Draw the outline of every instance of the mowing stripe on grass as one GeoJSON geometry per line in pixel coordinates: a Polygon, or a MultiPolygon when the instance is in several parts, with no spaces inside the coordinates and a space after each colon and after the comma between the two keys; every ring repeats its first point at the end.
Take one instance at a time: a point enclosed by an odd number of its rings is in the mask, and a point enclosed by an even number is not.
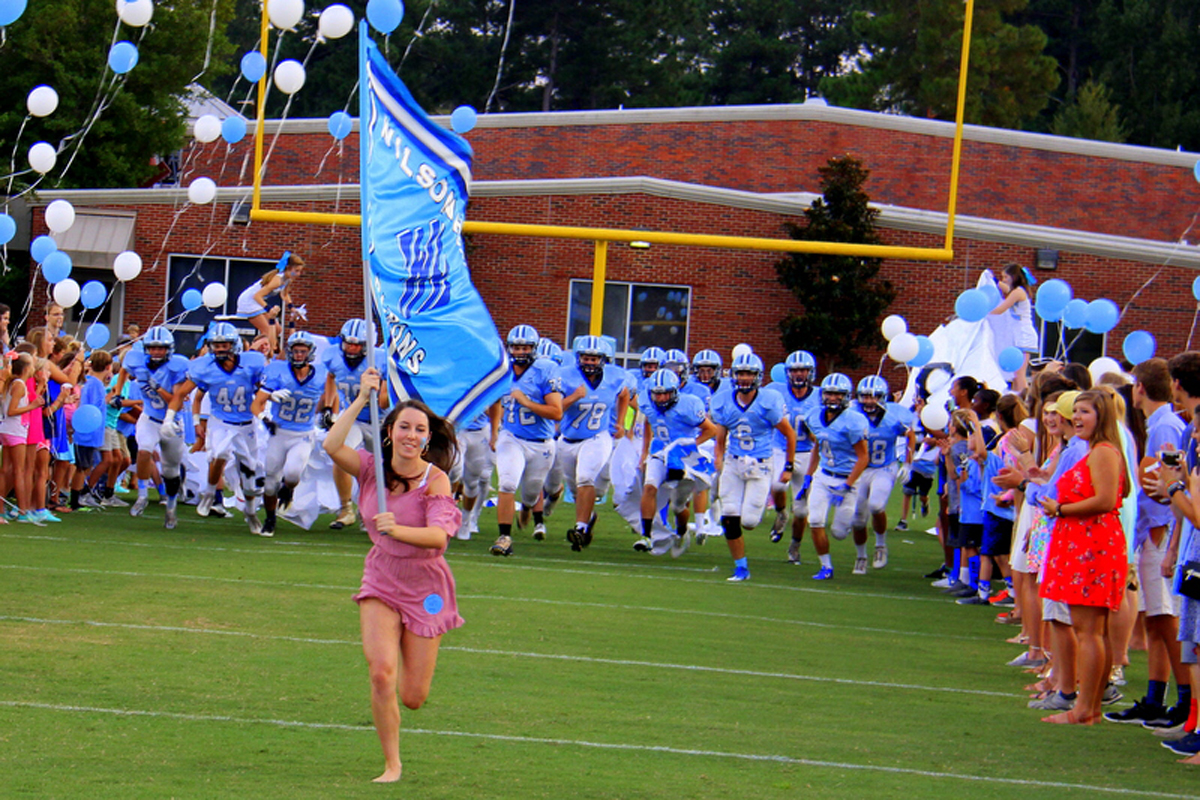
{"type": "MultiPolygon", "coordinates": [[[[530,745],[572,746],[595,749],[728,759],[793,765],[835,770],[876,772],[980,783],[1052,789],[1078,790],[1134,797],[1163,798],[1167,800],[1195,800],[1192,794],[1178,794],[1098,785],[974,775],[878,765],[816,760],[773,754],[742,753],[625,743],[611,743],[576,740],[412,728],[402,728],[402,734],[456,737],[530,745]]],[[[172,712],[65,705],[12,700],[0,700],[0,707],[36,709],[61,712],[169,719],[193,722],[213,722],[363,733],[375,732],[371,726],[258,718],[243,718],[220,715],[203,715],[172,712]]]]}
{"type": "MultiPolygon", "coordinates": [[[[937,692],[1013,699],[1021,696],[1009,693],[941,686],[933,686],[750,670],[687,664],[663,663],[640,660],[618,659],[572,655],[443,645],[440,650],[482,655],[549,660],[629,667],[676,670],[692,672],[836,684],[876,688],[914,690],[924,692],[937,692]]],[[[361,645],[359,640],[321,639],[214,629],[104,622],[88,620],[47,619],[13,616],[0,616],[0,621],[24,622],[34,624],[73,625],[154,631],[201,634],[314,644],[361,645]]]]}

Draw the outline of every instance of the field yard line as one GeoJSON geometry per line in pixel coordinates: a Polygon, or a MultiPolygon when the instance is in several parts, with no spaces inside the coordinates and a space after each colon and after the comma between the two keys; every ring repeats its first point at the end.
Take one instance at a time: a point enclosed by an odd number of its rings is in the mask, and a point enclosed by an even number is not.
{"type": "MultiPolygon", "coordinates": [[[[1044,781],[963,774],[878,765],[816,760],[769,754],[742,753],[625,743],[613,743],[455,731],[403,728],[402,734],[457,737],[533,745],[575,746],[583,748],[729,759],[784,764],[836,770],[876,772],[981,783],[1052,789],[1080,790],[1135,797],[1162,798],[1169,800],[1196,800],[1194,795],[1055,781],[1044,781]]],[[[359,733],[374,732],[371,726],[270,719],[243,718],[220,715],[205,715],[170,712],[65,705],[0,699],[0,707],[23,708],[65,712],[168,719],[195,722],[225,722],[237,724],[257,724],[288,728],[345,731],[359,733]]]]}
{"type": "MultiPolygon", "coordinates": [[[[558,654],[443,645],[440,650],[473,654],[599,664],[603,665],[676,670],[762,678],[778,679],[881,688],[937,692],[1017,699],[1019,694],[939,686],[931,686],[772,672],[696,665],[558,654]]],[[[78,625],[84,626],[214,635],[315,644],[361,645],[357,640],[318,639],[215,629],[105,622],[85,620],[46,619],[16,616],[0,616],[0,621],[25,622],[33,624],[78,625]]]]}
{"type": "Polygon", "coordinates": [[[71,574],[89,574],[162,579],[207,581],[249,585],[272,586],[279,586],[297,588],[309,588],[353,592],[359,590],[359,586],[343,586],[249,579],[165,573],[151,573],[80,568],[48,567],[7,564],[0,564],[0,569],[4,569],[37,572],[63,572],[71,574]]]}

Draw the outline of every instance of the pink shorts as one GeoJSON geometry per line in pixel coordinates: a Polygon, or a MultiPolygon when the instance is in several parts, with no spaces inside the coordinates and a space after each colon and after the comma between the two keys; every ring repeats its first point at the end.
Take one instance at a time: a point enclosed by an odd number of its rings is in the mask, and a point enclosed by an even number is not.
{"type": "Polygon", "coordinates": [[[24,445],[27,443],[27,435],[0,434],[0,443],[4,446],[12,447],[24,445]]]}
{"type": "Polygon", "coordinates": [[[398,613],[405,628],[420,637],[432,638],[463,625],[464,621],[458,614],[454,579],[444,558],[398,558],[388,554],[379,547],[373,547],[366,557],[361,588],[353,600],[377,599],[398,613]]]}

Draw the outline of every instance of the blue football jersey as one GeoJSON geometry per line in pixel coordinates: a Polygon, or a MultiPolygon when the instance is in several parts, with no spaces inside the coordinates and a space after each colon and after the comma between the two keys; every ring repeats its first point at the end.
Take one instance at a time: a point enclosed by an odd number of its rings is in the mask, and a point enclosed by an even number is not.
{"type": "MultiPolygon", "coordinates": [[[[507,395],[502,399],[504,411],[502,422],[502,427],[521,439],[549,439],[555,435],[555,421],[541,417],[525,407],[513,401],[511,395],[507,395]]],[[[512,388],[520,390],[532,403],[544,404],[547,394],[563,393],[557,373],[559,366],[549,359],[538,359],[518,378],[514,371],[512,388]]]]}
{"type": "Polygon", "coordinates": [[[612,430],[619,394],[625,386],[624,371],[612,365],[604,365],[602,376],[594,387],[576,365],[560,367],[557,374],[564,401],[582,385],[587,393],[564,409],[560,430],[562,437],[568,440],[590,439],[603,432],[612,430]]]}
{"type": "Polygon", "coordinates": [[[778,393],[759,389],[748,406],[743,406],[734,392],[721,392],[713,397],[712,419],[727,430],[725,452],[727,457],[749,456],[756,458],[767,458],[771,456],[773,439],[772,433],[778,423],[788,417],[783,399],[778,393]]]}
{"type": "Polygon", "coordinates": [[[263,376],[261,388],[269,393],[285,389],[291,391],[291,396],[281,403],[271,403],[271,417],[280,428],[292,431],[309,431],[315,427],[317,406],[324,392],[327,372],[320,364],[310,364],[308,376],[302,381],[297,378],[296,373],[289,361],[275,360],[268,365],[263,376]]]}
{"type": "Polygon", "coordinates": [[[143,402],[143,410],[153,421],[162,422],[169,402],[161,397],[161,393],[151,388],[157,386],[169,392],[173,391],[176,385],[188,378],[189,360],[180,355],[171,355],[158,369],[150,370],[143,350],[135,348],[128,352],[123,361],[122,365],[130,377],[137,381],[143,402]]]}
{"type": "MultiPolygon", "coordinates": [[[[888,466],[897,461],[896,440],[910,429],[913,421],[913,415],[911,411],[899,404],[887,402],[885,412],[877,425],[872,423],[870,417],[863,413],[868,422],[867,437],[869,457],[868,468],[874,468],[888,466]]],[[[862,413],[862,406],[856,400],[852,407],[862,413]]]]}
{"type": "Polygon", "coordinates": [[[681,395],[686,394],[695,396],[704,402],[706,408],[711,408],[712,391],[705,385],[693,380],[689,380],[681,386],[679,391],[681,395]]]}
{"type": "Polygon", "coordinates": [[[818,405],[805,419],[805,423],[811,436],[815,439],[819,453],[821,466],[827,471],[839,475],[850,474],[858,460],[854,445],[866,439],[869,423],[863,415],[852,408],[845,409],[827,426],[824,421],[824,409],[818,405]]]}
{"type": "MultiPolygon", "coordinates": [[[[650,447],[650,454],[659,453],[671,442],[686,438],[693,439],[699,435],[702,422],[705,418],[706,412],[703,402],[692,394],[681,394],[676,403],[664,412],[647,397],[641,400],[639,406],[652,432],[650,447]]],[[[683,457],[696,452],[696,446],[692,444],[678,446],[672,449],[667,458],[667,464],[669,468],[683,469],[683,457]]]]}
{"type": "Polygon", "coordinates": [[[193,361],[187,377],[201,390],[207,393],[210,399],[212,415],[224,422],[234,424],[246,423],[252,420],[251,404],[261,382],[266,365],[265,359],[261,353],[251,351],[238,354],[232,371],[224,370],[211,354],[193,361]]]}
{"type": "MultiPolygon", "coordinates": [[[[779,383],[771,383],[764,389],[778,393],[784,401],[787,411],[787,417],[796,433],[796,454],[809,453],[813,447],[813,441],[810,437],[805,426],[805,421],[815,408],[819,408],[819,392],[810,385],[804,397],[797,397],[790,385],[779,383]]],[[[774,449],[786,451],[786,437],[777,430],[774,437],[774,449]]]]}
{"type": "MultiPolygon", "coordinates": [[[[347,408],[359,394],[362,376],[368,367],[365,356],[353,369],[347,362],[340,345],[328,347],[321,358],[321,365],[333,378],[337,388],[341,409],[347,408]]],[[[383,348],[375,347],[375,368],[385,373],[388,360],[386,352],[383,348]]],[[[363,407],[356,420],[370,423],[370,404],[363,407]]]]}

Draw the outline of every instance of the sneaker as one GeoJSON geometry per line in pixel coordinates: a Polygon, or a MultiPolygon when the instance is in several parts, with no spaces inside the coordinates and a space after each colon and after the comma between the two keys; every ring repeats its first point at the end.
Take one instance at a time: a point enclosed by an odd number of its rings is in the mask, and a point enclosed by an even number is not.
{"type": "Polygon", "coordinates": [[[1106,721],[1118,723],[1131,723],[1140,724],[1148,720],[1161,718],[1166,712],[1166,708],[1160,705],[1152,705],[1145,702],[1144,697],[1129,708],[1119,712],[1107,712],[1103,716],[1106,721]]]}
{"type": "Polygon", "coordinates": [[[1156,728],[1151,731],[1155,736],[1166,741],[1177,741],[1191,734],[1186,729],[1185,723],[1180,725],[1168,728],[1156,728]]]}
{"type": "Polygon", "coordinates": [[[124,508],[129,507],[129,503],[119,498],[114,495],[114,496],[104,498],[100,503],[101,507],[110,508],[124,508]]]}
{"type": "MultiPolygon", "coordinates": [[[[908,530],[907,520],[901,520],[896,523],[895,529],[896,531],[903,532],[908,530]]],[[[944,566],[939,569],[945,570],[944,566]]],[[[927,575],[926,577],[931,577],[927,575]]]]}
{"type": "Polygon", "coordinates": [[[165,510],[164,519],[164,528],[167,530],[174,530],[177,523],[177,503],[168,503],[165,510]]]}
{"type": "Polygon", "coordinates": [[[737,566],[731,576],[726,580],[729,582],[743,582],[750,579],[750,572],[747,567],[737,566]]]}
{"type": "MultiPolygon", "coordinates": [[[[935,580],[947,577],[949,574],[949,569],[944,563],[940,566],[922,577],[931,580],[935,580]]],[[[898,524],[897,530],[901,530],[898,524]]]]}
{"type": "Polygon", "coordinates": [[[587,524],[582,543],[583,548],[589,547],[592,542],[593,538],[593,532],[598,520],[597,513],[593,512],[587,524]]]}
{"type": "Polygon", "coordinates": [[[990,605],[989,599],[978,594],[967,597],[961,597],[955,601],[960,605],[980,605],[985,606],[990,605]]]}
{"type": "Polygon", "coordinates": [[[265,537],[272,537],[275,533],[277,519],[276,514],[268,512],[265,516],[261,526],[261,535],[265,537]]]}
{"type": "Polygon", "coordinates": [[[31,524],[44,528],[45,523],[40,520],[33,512],[28,512],[17,515],[16,522],[31,524]]]}
{"type": "Polygon", "coordinates": [[[971,586],[964,584],[962,588],[952,592],[945,592],[953,597],[960,598],[969,598],[974,596],[978,596],[978,590],[971,587],[971,586]]]}
{"type": "Polygon", "coordinates": [[[513,552],[511,535],[500,535],[495,541],[490,550],[491,554],[498,556],[510,556],[513,552]]]}
{"type": "Polygon", "coordinates": [[[353,503],[348,503],[340,509],[339,514],[332,523],[328,527],[333,530],[340,530],[357,522],[358,518],[357,512],[353,503]]]}
{"type": "Polygon", "coordinates": [[[832,579],[834,575],[833,569],[830,567],[826,567],[822,566],[818,572],[812,576],[813,580],[823,581],[832,579]]]}
{"type": "Polygon", "coordinates": [[[471,539],[470,521],[470,517],[469,513],[463,515],[460,525],[455,534],[455,538],[463,541],[467,541],[471,539]]]}
{"type": "Polygon", "coordinates": [[[1015,600],[1011,595],[1005,596],[1003,592],[1002,594],[991,598],[990,602],[993,606],[1011,608],[1015,607],[1015,600]]]}
{"type": "Polygon", "coordinates": [[[652,548],[652,540],[648,537],[640,537],[633,545],[633,550],[637,552],[650,552],[652,548]]]}
{"type": "Polygon", "coordinates": [[[867,572],[867,560],[864,556],[860,558],[856,558],[854,567],[852,571],[852,575],[865,575],[867,572]]]}
{"type": "Polygon", "coordinates": [[[1005,588],[991,598],[991,601],[993,604],[1000,603],[1010,598],[1010,594],[1009,589],[1005,588]]]}
{"type": "Polygon", "coordinates": [[[41,509],[34,512],[33,513],[37,515],[39,521],[44,523],[53,522],[57,523],[63,521],[46,509],[41,509]]]}
{"type": "Polygon", "coordinates": [[[881,569],[887,566],[888,560],[888,549],[886,545],[880,545],[875,547],[872,565],[873,569],[881,569]]]}
{"type": "Polygon", "coordinates": [[[139,496],[130,509],[130,515],[134,517],[141,517],[149,503],[148,497],[144,496],[139,496]]]}
{"type": "Polygon", "coordinates": [[[1173,741],[1166,741],[1162,742],[1162,746],[1180,755],[1188,756],[1200,753],[1200,733],[1192,733],[1180,739],[1173,741]]]}
{"type": "Polygon", "coordinates": [[[580,552],[585,546],[583,542],[586,534],[586,527],[578,527],[578,523],[577,526],[572,528],[567,531],[566,536],[567,541],[571,544],[571,550],[574,552],[580,552]]]}
{"type": "Polygon", "coordinates": [[[801,565],[800,542],[793,540],[789,546],[787,556],[787,562],[797,566],[801,565]]]}
{"type": "Polygon", "coordinates": [[[1027,705],[1032,709],[1047,711],[1069,711],[1074,707],[1075,699],[1065,697],[1060,691],[1055,691],[1044,698],[1030,701],[1027,705]]]}
{"type": "Polygon", "coordinates": [[[535,525],[532,535],[532,538],[537,541],[543,541],[546,536],[546,526],[542,522],[535,525]]]}
{"type": "Polygon", "coordinates": [[[1112,668],[1110,675],[1110,682],[1118,686],[1124,686],[1127,682],[1124,673],[1124,666],[1117,665],[1112,668]]]}
{"type": "Polygon", "coordinates": [[[220,519],[228,518],[231,514],[227,510],[222,502],[215,502],[208,516],[220,519]]]}
{"type": "Polygon", "coordinates": [[[1190,704],[1188,705],[1177,705],[1167,709],[1163,715],[1155,719],[1148,719],[1143,722],[1143,727],[1151,730],[1172,728],[1182,724],[1186,723],[1190,713],[1190,704]]]}
{"type": "Polygon", "coordinates": [[[689,533],[685,532],[682,536],[678,535],[674,536],[669,550],[670,554],[673,558],[677,558],[685,553],[689,549],[691,541],[691,537],[689,533]]]}
{"type": "Polygon", "coordinates": [[[263,526],[256,513],[244,511],[244,518],[250,532],[255,535],[264,536],[273,536],[273,533],[264,533],[263,526]]]}
{"type": "Polygon", "coordinates": [[[213,507],[215,497],[215,493],[202,493],[196,507],[197,514],[202,517],[208,517],[213,507]]]}
{"type": "Polygon", "coordinates": [[[1035,668],[1039,669],[1049,662],[1045,657],[1039,658],[1031,657],[1027,651],[1016,658],[1008,662],[1006,666],[1025,668],[1035,668]]]}
{"type": "Polygon", "coordinates": [[[84,494],[81,494],[78,502],[79,506],[96,509],[104,507],[102,503],[94,495],[89,492],[84,494]]]}
{"type": "MultiPolygon", "coordinates": [[[[949,581],[943,587],[943,594],[952,594],[967,588],[970,588],[969,585],[957,579],[952,580],[948,577],[941,579],[944,581],[949,581]]],[[[933,583],[935,587],[941,581],[933,583]]]]}
{"type": "Polygon", "coordinates": [[[1102,696],[1102,705],[1111,705],[1116,703],[1123,699],[1124,695],[1119,691],[1115,685],[1109,683],[1106,686],[1102,696]]]}

